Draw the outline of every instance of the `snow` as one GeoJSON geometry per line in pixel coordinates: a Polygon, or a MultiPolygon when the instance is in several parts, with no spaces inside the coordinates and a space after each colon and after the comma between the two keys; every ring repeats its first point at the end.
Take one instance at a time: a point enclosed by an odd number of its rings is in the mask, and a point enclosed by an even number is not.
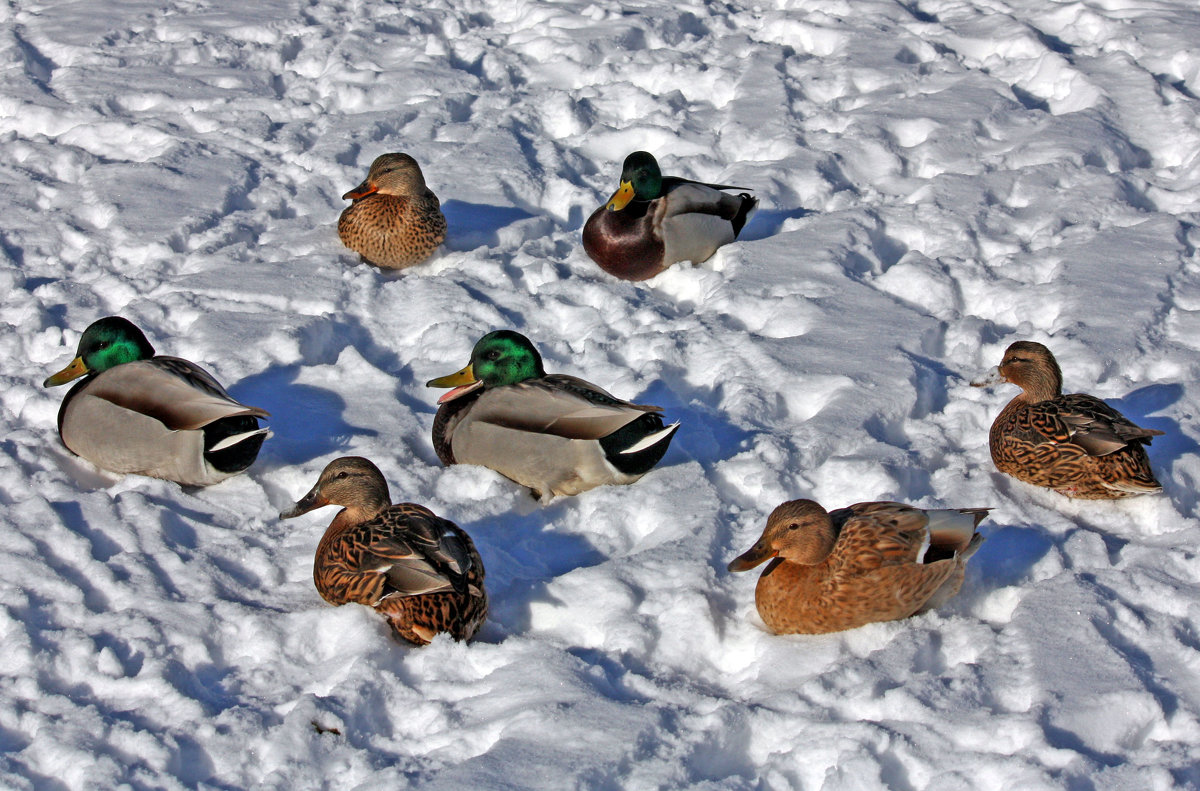
{"type": "Polygon", "coordinates": [[[1200,10],[1184,0],[833,0],[676,2],[434,0],[398,4],[136,0],[106,5],[16,0],[1,8],[0,219],[0,636],[0,785],[7,788],[852,789],[1160,789],[1200,787],[1200,582],[1197,482],[1200,478],[1200,10]],[[488,469],[440,466],[429,440],[436,396],[423,381],[462,368],[476,338],[506,326],[531,337],[552,371],[578,375],[684,423],[662,465],[639,482],[540,505],[488,469]],[[870,499],[993,509],[961,594],[937,613],[830,636],[770,636],[753,611],[754,574],[728,575],[724,565],[751,544],[778,502],[803,495],[831,508],[870,499]],[[271,410],[274,435],[249,473],[204,490],[99,472],[61,448],[54,422],[63,391],[42,389],[92,320],[115,313],[135,321],[160,351],[202,363],[241,400],[271,410]],[[312,552],[332,512],[281,523],[275,514],[310,487],[332,457],[366,455],[383,469],[395,499],[421,502],[467,529],[483,554],[494,610],[476,643],[407,648],[367,608],[326,606],[311,584],[312,552]],[[968,387],[1016,339],[1045,342],[1063,365],[1067,389],[1103,396],[1141,425],[1164,431],[1149,452],[1165,493],[1121,502],[1075,502],[997,474],[987,454],[987,427],[1014,390],[968,387]],[[740,240],[700,267],[676,266],[643,285],[612,280],[586,258],[578,240],[584,218],[614,189],[622,158],[636,148],[654,152],[667,173],[752,187],[763,204],[740,240]],[[451,235],[434,261],[399,275],[364,266],[336,238],[340,198],[384,151],[412,153],[445,207],[451,235]]]}

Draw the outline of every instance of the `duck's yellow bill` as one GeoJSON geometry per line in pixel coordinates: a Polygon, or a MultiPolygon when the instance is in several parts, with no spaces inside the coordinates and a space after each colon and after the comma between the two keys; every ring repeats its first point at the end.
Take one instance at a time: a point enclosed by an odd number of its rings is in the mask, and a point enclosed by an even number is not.
{"type": "Polygon", "coordinates": [[[426,385],[428,387],[437,387],[441,388],[461,386],[474,383],[476,379],[473,373],[472,366],[469,365],[459,371],[452,374],[429,380],[426,385]]]}
{"type": "Polygon", "coordinates": [[[476,379],[471,365],[469,365],[459,371],[448,375],[430,380],[426,383],[426,387],[448,387],[454,389],[440,397],[437,403],[442,404],[474,390],[483,385],[482,381],[476,379]]]}
{"type": "Polygon", "coordinates": [[[43,387],[51,387],[64,384],[88,373],[88,370],[81,357],[76,357],[69,365],[60,371],[46,378],[43,383],[43,387]]]}
{"type": "Polygon", "coordinates": [[[618,189],[610,198],[607,204],[608,209],[614,211],[619,211],[625,208],[635,196],[635,192],[631,181],[622,181],[618,189]]]}

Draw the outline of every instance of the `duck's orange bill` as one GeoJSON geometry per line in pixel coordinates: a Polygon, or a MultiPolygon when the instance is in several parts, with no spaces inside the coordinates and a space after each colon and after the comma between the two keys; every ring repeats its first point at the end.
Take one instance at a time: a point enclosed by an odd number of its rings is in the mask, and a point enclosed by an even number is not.
{"type": "Polygon", "coordinates": [[[631,181],[622,181],[618,189],[610,198],[607,204],[608,209],[614,211],[619,211],[625,208],[635,196],[635,192],[631,181]]]}
{"type": "Polygon", "coordinates": [[[357,200],[375,193],[378,191],[378,186],[370,181],[365,181],[353,189],[345,193],[341,199],[350,199],[357,200]]]}
{"type": "Polygon", "coordinates": [[[477,380],[473,373],[472,366],[469,365],[459,371],[452,374],[430,380],[426,383],[426,387],[452,387],[453,389],[439,398],[437,403],[442,404],[459,397],[478,388],[483,385],[482,380],[477,380]]]}
{"type": "Polygon", "coordinates": [[[52,387],[64,384],[88,373],[88,370],[81,357],[76,357],[69,365],[60,371],[46,378],[43,383],[43,387],[52,387]]]}

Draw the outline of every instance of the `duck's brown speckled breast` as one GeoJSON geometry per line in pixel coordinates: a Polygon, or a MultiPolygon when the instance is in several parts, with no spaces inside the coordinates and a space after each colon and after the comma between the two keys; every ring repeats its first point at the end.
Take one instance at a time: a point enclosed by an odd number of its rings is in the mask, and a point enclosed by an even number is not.
{"type": "Polygon", "coordinates": [[[344,245],[358,253],[368,262],[384,268],[402,269],[427,260],[445,239],[447,225],[438,200],[430,191],[423,196],[408,198],[390,195],[374,194],[357,200],[343,211],[338,221],[338,234],[344,245]]]}

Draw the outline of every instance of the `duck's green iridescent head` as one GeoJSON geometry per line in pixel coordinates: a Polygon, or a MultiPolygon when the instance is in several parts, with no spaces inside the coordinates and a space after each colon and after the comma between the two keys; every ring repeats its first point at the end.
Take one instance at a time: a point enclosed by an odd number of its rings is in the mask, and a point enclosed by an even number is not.
{"type": "Polygon", "coordinates": [[[487,334],[477,342],[472,352],[470,364],[459,372],[427,381],[428,387],[454,387],[451,391],[440,398],[438,403],[444,403],[481,387],[485,389],[514,384],[545,375],[542,358],[527,337],[510,330],[499,330],[487,334]]]}
{"type": "Polygon", "coordinates": [[[607,204],[608,210],[619,211],[625,208],[632,200],[647,201],[657,199],[662,194],[662,173],[656,160],[652,154],[644,151],[636,151],[627,156],[624,162],[618,190],[612,195],[607,204]]]}
{"type": "Polygon", "coordinates": [[[100,373],[121,364],[154,357],[154,349],[145,336],[133,323],[122,317],[111,316],[96,321],[86,329],[80,339],[75,359],[65,368],[47,378],[42,385],[46,387],[61,385],[86,374],[100,373]]]}

